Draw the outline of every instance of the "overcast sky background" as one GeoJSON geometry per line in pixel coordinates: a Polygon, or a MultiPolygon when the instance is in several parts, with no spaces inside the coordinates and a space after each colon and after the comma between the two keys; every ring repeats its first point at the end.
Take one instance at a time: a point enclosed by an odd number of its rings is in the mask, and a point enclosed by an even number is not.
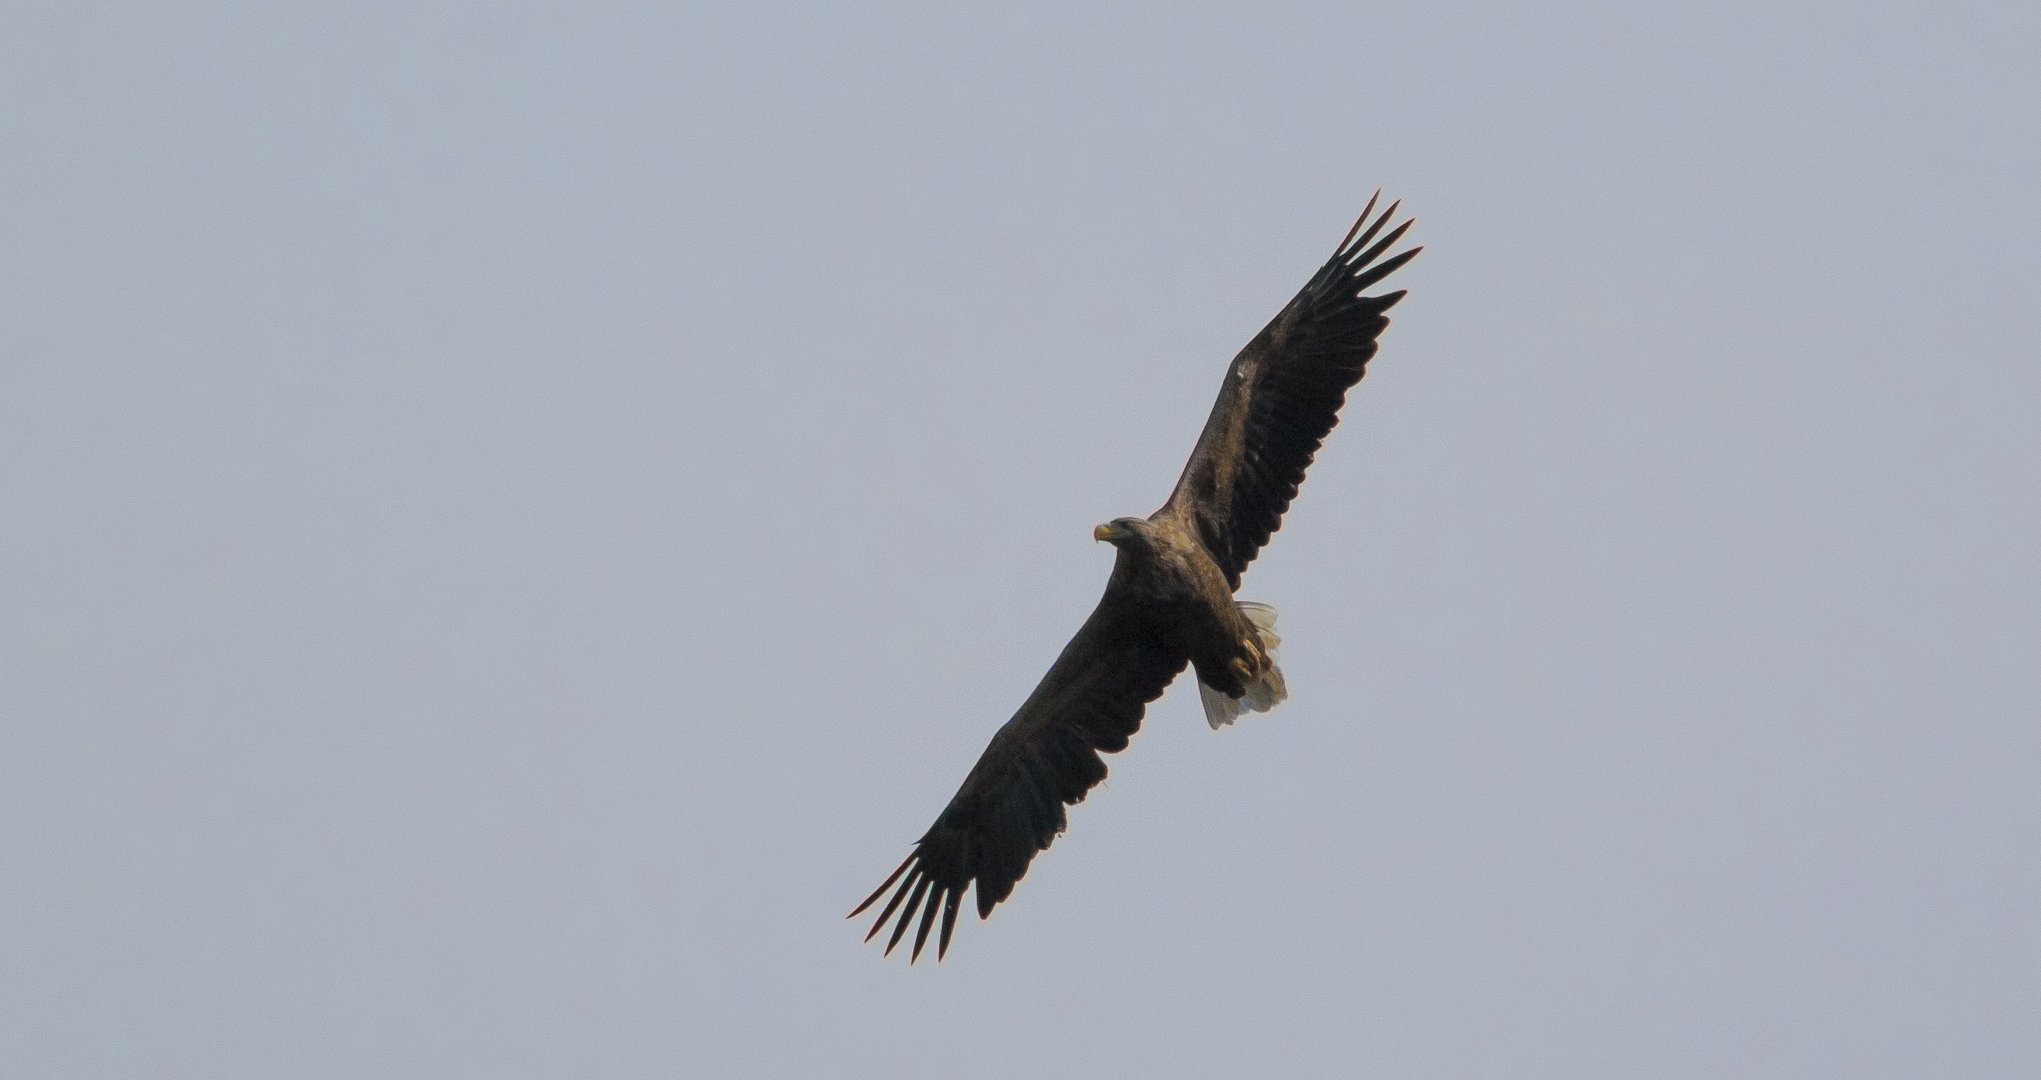
{"type": "Polygon", "coordinates": [[[9,3],[0,19],[0,1074],[57,1078],[879,1076],[2001,1077],[2041,1075],[2041,9],[2031,3],[1105,6],[9,3]],[[1291,702],[1216,735],[1180,684],[991,922],[963,921],[945,964],[883,959],[842,916],[897,864],[1096,600],[1112,560],[1092,524],[1161,503],[1232,356],[1319,265],[1377,184],[1421,217],[1394,326],[1243,595],[1281,606],[1291,702]]]}

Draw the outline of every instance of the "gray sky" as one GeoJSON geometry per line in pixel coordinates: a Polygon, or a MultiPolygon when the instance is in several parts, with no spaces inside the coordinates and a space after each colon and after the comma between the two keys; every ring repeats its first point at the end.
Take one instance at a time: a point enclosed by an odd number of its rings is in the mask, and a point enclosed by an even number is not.
{"type": "Polygon", "coordinates": [[[781,1076],[1982,1077],[2041,1074],[2041,424],[2041,10],[2031,4],[1305,5],[1051,7],[13,3],[0,26],[0,1055],[20,1077],[777,1077],[781,1076]],[[1112,560],[1090,526],[1164,498],[1232,355],[1321,262],[1376,184],[1420,216],[1407,299],[1284,527],[1241,591],[1282,607],[1290,704],[1215,735],[1179,685],[991,922],[962,924],[946,964],[885,962],[841,916],[898,862],[1095,601],[1112,560]]]}

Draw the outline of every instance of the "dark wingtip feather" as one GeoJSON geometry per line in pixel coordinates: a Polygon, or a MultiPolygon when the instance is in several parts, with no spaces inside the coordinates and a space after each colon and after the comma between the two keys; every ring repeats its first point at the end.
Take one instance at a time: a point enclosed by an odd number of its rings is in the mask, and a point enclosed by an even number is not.
{"type": "Polygon", "coordinates": [[[909,855],[897,869],[867,898],[845,917],[852,920],[868,908],[893,885],[895,881],[914,863],[919,850],[909,855]]]}
{"type": "MultiPolygon", "coordinates": [[[[1366,271],[1355,276],[1350,286],[1357,291],[1365,289],[1381,280],[1408,262],[1423,250],[1421,246],[1401,253],[1366,271]]],[[[1399,299],[1402,294],[1398,292],[1399,299]]]]}
{"type": "Polygon", "coordinates": [[[1384,236],[1365,252],[1351,260],[1351,265],[1357,269],[1368,266],[1385,251],[1404,235],[1415,222],[1415,217],[1403,222],[1384,236]]]}
{"type": "Polygon", "coordinates": [[[925,876],[917,875],[913,893],[899,916],[893,933],[882,955],[888,956],[902,939],[923,901],[931,880],[925,876]]]}
{"type": "Polygon", "coordinates": [[[898,890],[877,919],[863,940],[868,942],[876,935],[905,897],[911,886],[919,879],[924,881],[918,873],[902,881],[898,890]]]}
{"type": "Polygon", "coordinates": [[[1391,220],[1401,204],[1400,199],[1391,203],[1359,237],[1341,251],[1341,256],[1349,264],[1365,264],[1368,258],[1355,256],[1354,252],[1370,242],[1381,229],[1391,220]]]}
{"type": "Polygon", "coordinates": [[[1340,244],[1336,246],[1335,253],[1337,255],[1345,253],[1353,239],[1367,221],[1377,201],[1382,193],[1382,189],[1378,187],[1371,196],[1366,206],[1340,244]]]}
{"type": "Polygon", "coordinates": [[[938,963],[946,956],[947,947],[950,941],[960,905],[963,889],[957,888],[949,890],[944,907],[943,920],[938,945],[938,963]]]}
{"type": "Polygon", "coordinates": [[[914,944],[910,954],[910,964],[916,962],[924,947],[938,911],[938,906],[947,890],[939,885],[929,897],[923,911],[923,915],[917,930],[914,944]]]}

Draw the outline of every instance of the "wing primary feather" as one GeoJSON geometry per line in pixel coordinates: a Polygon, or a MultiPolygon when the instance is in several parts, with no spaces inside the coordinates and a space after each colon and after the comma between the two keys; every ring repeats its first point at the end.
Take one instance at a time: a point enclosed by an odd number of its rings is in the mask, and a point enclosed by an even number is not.
{"type": "MultiPolygon", "coordinates": [[[[1368,288],[1409,261],[1422,251],[1422,246],[1401,253],[1364,273],[1355,276],[1351,286],[1357,291],[1368,288]]],[[[1401,290],[1393,295],[1399,299],[1406,292],[1401,290]]]]}
{"type": "Polygon", "coordinates": [[[1415,217],[1406,220],[1379,241],[1365,253],[1355,258],[1351,264],[1358,268],[1367,266],[1404,235],[1415,222],[1415,217]]]}
{"type": "Polygon", "coordinates": [[[893,933],[882,955],[889,956],[891,952],[898,944],[911,924],[916,913],[921,904],[930,884],[928,876],[916,874],[916,886],[907,904],[899,916],[893,933]]]}
{"type": "Polygon", "coordinates": [[[1344,251],[1345,261],[1351,265],[1357,263],[1364,265],[1367,259],[1354,256],[1353,252],[1368,244],[1380,230],[1393,216],[1400,207],[1400,198],[1386,208],[1370,227],[1344,251]]]}
{"type": "Polygon", "coordinates": [[[869,942],[883,927],[920,875],[915,874],[902,881],[899,888],[866,935],[864,940],[869,942]]]}
{"type": "Polygon", "coordinates": [[[943,919],[938,944],[938,963],[944,958],[958,914],[963,888],[957,887],[949,890],[944,907],[943,919]]]}
{"type": "Polygon", "coordinates": [[[1336,254],[1346,251],[1355,236],[1368,219],[1383,189],[1378,187],[1371,196],[1368,203],[1346,236],[1335,249],[1336,254]]]}
{"type": "Polygon", "coordinates": [[[923,915],[917,930],[914,944],[910,954],[909,964],[917,962],[938,912],[938,907],[947,890],[939,885],[929,897],[923,911],[923,915]]]}
{"type": "Polygon", "coordinates": [[[877,888],[875,892],[853,910],[846,918],[854,919],[878,900],[915,861],[918,852],[909,855],[883,884],[877,888]]]}

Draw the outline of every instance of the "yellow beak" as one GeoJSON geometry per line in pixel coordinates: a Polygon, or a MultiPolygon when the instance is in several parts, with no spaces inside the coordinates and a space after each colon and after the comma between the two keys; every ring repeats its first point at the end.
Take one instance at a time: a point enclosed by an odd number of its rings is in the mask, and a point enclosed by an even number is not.
{"type": "Polygon", "coordinates": [[[1095,541],[1107,541],[1115,534],[1115,527],[1111,522],[1102,523],[1095,527],[1093,535],[1095,541]]]}

